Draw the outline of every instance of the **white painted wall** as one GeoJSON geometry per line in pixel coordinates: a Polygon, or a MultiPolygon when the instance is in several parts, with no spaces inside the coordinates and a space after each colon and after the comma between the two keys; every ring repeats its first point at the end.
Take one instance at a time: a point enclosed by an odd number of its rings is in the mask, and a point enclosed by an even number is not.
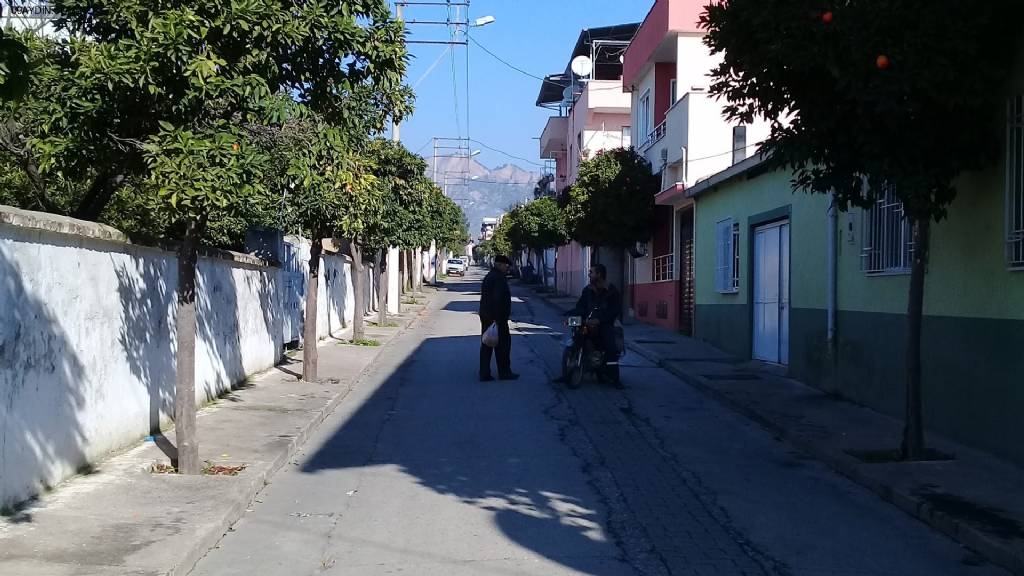
{"type": "MultiPolygon", "coordinates": [[[[99,225],[0,207],[0,506],[13,504],[65,479],[86,464],[133,443],[165,423],[171,413],[175,375],[175,339],[173,319],[176,307],[177,265],[174,253],[125,243],[118,231],[99,225]]],[[[286,308],[286,273],[250,257],[236,255],[233,260],[201,258],[198,266],[196,384],[197,401],[205,402],[222,394],[248,376],[271,367],[281,359],[287,338],[285,318],[294,312],[286,308]]],[[[339,256],[325,258],[318,324],[340,330],[342,313],[351,320],[351,290],[347,263],[339,256]]]]}

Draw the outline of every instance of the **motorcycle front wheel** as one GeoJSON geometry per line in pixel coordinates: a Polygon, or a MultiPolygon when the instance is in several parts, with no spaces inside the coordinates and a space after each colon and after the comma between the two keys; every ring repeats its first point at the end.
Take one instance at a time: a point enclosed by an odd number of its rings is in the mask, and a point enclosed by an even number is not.
{"type": "Polygon", "coordinates": [[[576,389],[581,386],[583,378],[583,367],[582,360],[583,352],[581,348],[576,349],[570,348],[566,348],[563,352],[562,365],[563,377],[569,389],[576,389]]]}

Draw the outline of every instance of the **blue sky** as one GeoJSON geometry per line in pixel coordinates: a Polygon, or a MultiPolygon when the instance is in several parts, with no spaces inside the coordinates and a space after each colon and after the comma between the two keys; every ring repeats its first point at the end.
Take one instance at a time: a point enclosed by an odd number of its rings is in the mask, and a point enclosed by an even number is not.
{"type": "MultiPolygon", "coordinates": [[[[496,22],[488,26],[472,30],[471,35],[495,54],[526,71],[539,76],[562,72],[581,29],[642,21],[654,0],[564,0],[557,2],[538,0],[472,0],[469,12],[470,20],[485,16],[495,16],[496,22]]],[[[541,82],[510,69],[471,43],[469,47],[469,136],[495,148],[540,164],[537,140],[551,111],[534,106],[541,82]]],[[[445,46],[412,44],[408,48],[413,56],[407,81],[411,86],[423,78],[416,88],[416,113],[402,125],[401,139],[410,150],[429,156],[432,152],[429,142],[432,137],[466,136],[466,47],[454,46],[457,93],[453,97],[453,76],[451,56],[446,54],[428,75],[424,76],[445,50],[445,46]],[[458,127],[456,123],[456,97],[458,105],[458,127]]],[[[509,162],[535,171],[539,167],[475,145],[482,152],[476,159],[490,168],[509,162]]],[[[446,20],[445,7],[406,7],[405,20],[446,20]]],[[[411,40],[448,39],[444,26],[410,25],[411,40]]]]}

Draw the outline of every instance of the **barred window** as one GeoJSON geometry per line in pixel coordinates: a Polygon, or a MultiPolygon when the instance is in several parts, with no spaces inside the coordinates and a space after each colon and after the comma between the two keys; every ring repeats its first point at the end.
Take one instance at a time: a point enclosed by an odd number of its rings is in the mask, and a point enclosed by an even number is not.
{"type": "Polygon", "coordinates": [[[740,274],[740,253],[739,230],[739,223],[734,221],[733,225],[732,238],[733,258],[732,281],[732,287],[734,291],[739,291],[740,274]]]}
{"type": "Polygon", "coordinates": [[[913,250],[912,224],[905,214],[902,202],[897,199],[893,185],[886,185],[871,208],[863,211],[862,218],[862,270],[868,274],[910,273],[913,250]]]}
{"type": "Polygon", "coordinates": [[[716,223],[716,278],[715,283],[717,292],[725,294],[738,292],[739,286],[739,251],[738,240],[739,226],[731,218],[716,223]]]}
{"type": "Polygon", "coordinates": [[[1024,95],[1019,95],[1010,99],[1008,106],[1008,124],[1006,198],[1006,248],[1008,265],[1015,269],[1024,269],[1024,95]]]}

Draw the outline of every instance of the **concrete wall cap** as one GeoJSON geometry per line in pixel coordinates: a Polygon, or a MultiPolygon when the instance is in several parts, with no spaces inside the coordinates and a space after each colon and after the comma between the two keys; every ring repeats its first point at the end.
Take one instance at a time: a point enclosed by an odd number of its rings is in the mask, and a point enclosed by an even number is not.
{"type": "MultiPolygon", "coordinates": [[[[0,223],[21,228],[31,229],[124,244],[132,244],[128,236],[118,229],[104,224],[48,213],[26,210],[0,204],[0,223]]],[[[199,252],[201,257],[224,260],[238,264],[259,267],[273,267],[275,263],[247,254],[212,248],[200,248],[199,252]]],[[[175,252],[177,247],[175,243],[162,243],[157,248],[170,252],[175,252]]]]}
{"type": "Polygon", "coordinates": [[[71,218],[66,216],[20,209],[9,206],[0,205],[0,223],[21,227],[117,242],[130,243],[129,239],[125,233],[108,225],[71,218]]]}

